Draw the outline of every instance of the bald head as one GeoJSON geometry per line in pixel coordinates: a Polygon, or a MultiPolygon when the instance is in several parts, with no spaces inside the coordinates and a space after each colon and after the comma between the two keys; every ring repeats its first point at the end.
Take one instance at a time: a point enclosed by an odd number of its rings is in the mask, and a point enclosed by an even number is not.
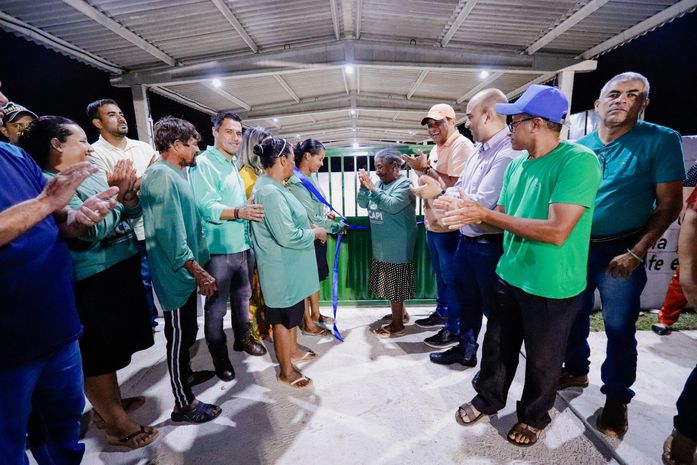
{"type": "Polygon", "coordinates": [[[497,113],[495,107],[495,103],[509,103],[504,93],[495,88],[489,88],[481,91],[474,95],[470,100],[467,106],[466,112],[467,118],[466,126],[472,133],[474,139],[478,142],[485,142],[498,132],[504,128],[506,124],[506,117],[497,113]]]}

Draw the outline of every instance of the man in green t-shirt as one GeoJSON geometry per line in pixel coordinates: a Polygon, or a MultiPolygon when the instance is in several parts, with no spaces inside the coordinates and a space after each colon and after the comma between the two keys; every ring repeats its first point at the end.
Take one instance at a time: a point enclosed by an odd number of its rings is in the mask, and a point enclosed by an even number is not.
{"type": "Polygon", "coordinates": [[[523,395],[517,406],[518,421],[507,435],[509,442],[521,446],[533,445],[551,420],[548,412],[554,404],[556,382],[560,371],[570,328],[580,308],[580,296],[585,288],[588,247],[595,195],[601,178],[599,164],[593,152],[579,145],[560,140],[560,131],[570,103],[557,88],[533,84],[514,104],[496,104],[496,112],[513,117],[510,125],[512,148],[526,151],[507,167],[496,211],[491,210],[474,201],[465,201],[463,208],[449,212],[443,222],[457,228],[464,224],[486,223],[504,230],[503,254],[496,269],[498,277],[495,302],[490,312],[483,347],[480,376],[476,387],[477,395],[459,408],[458,415],[466,425],[486,415],[492,415],[505,406],[507,394],[517,368],[521,343],[525,343],[527,358],[523,395]]]}

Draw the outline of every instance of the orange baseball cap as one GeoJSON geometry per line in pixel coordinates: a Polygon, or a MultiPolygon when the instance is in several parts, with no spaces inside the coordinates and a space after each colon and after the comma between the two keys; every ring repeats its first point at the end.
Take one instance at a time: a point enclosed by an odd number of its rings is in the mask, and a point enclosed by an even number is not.
{"type": "Polygon", "coordinates": [[[425,117],[421,121],[421,125],[426,125],[426,119],[432,119],[438,121],[440,121],[447,118],[456,119],[455,111],[450,105],[446,104],[437,104],[432,106],[425,117]]]}

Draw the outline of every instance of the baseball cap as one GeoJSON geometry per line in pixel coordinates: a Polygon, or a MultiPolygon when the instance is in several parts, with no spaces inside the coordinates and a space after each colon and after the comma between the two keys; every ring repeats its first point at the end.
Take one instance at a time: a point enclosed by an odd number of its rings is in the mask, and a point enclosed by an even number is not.
{"type": "Polygon", "coordinates": [[[438,121],[442,120],[446,118],[456,119],[455,111],[450,105],[446,104],[437,104],[432,106],[425,117],[421,121],[421,125],[425,125],[427,119],[432,119],[438,121]]]}
{"type": "Polygon", "coordinates": [[[5,124],[13,121],[23,114],[27,114],[31,116],[36,119],[38,116],[33,112],[29,110],[25,107],[21,105],[17,104],[13,102],[9,102],[4,106],[2,108],[2,113],[4,114],[2,122],[5,124]]]}
{"type": "Polygon", "coordinates": [[[512,115],[524,113],[529,115],[543,118],[554,123],[562,123],[568,111],[569,106],[569,102],[565,95],[556,87],[536,84],[529,87],[516,102],[506,104],[496,103],[495,107],[497,112],[502,115],[512,115]]]}

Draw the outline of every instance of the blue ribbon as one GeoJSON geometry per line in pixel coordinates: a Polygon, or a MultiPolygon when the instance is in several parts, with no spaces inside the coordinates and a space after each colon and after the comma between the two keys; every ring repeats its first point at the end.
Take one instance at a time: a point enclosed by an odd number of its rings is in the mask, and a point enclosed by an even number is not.
{"type": "MultiPolygon", "coordinates": [[[[334,337],[342,343],[344,340],[336,324],[338,303],[338,273],[340,248],[343,236],[340,232],[337,237],[332,277],[332,302],[334,323],[333,328],[334,337]]],[[[350,230],[369,230],[368,226],[351,225],[347,223],[347,219],[331,205],[308,178],[295,166],[294,174],[309,191],[323,204],[342,218],[350,230]]],[[[417,225],[425,223],[422,220],[417,225]]]]}

